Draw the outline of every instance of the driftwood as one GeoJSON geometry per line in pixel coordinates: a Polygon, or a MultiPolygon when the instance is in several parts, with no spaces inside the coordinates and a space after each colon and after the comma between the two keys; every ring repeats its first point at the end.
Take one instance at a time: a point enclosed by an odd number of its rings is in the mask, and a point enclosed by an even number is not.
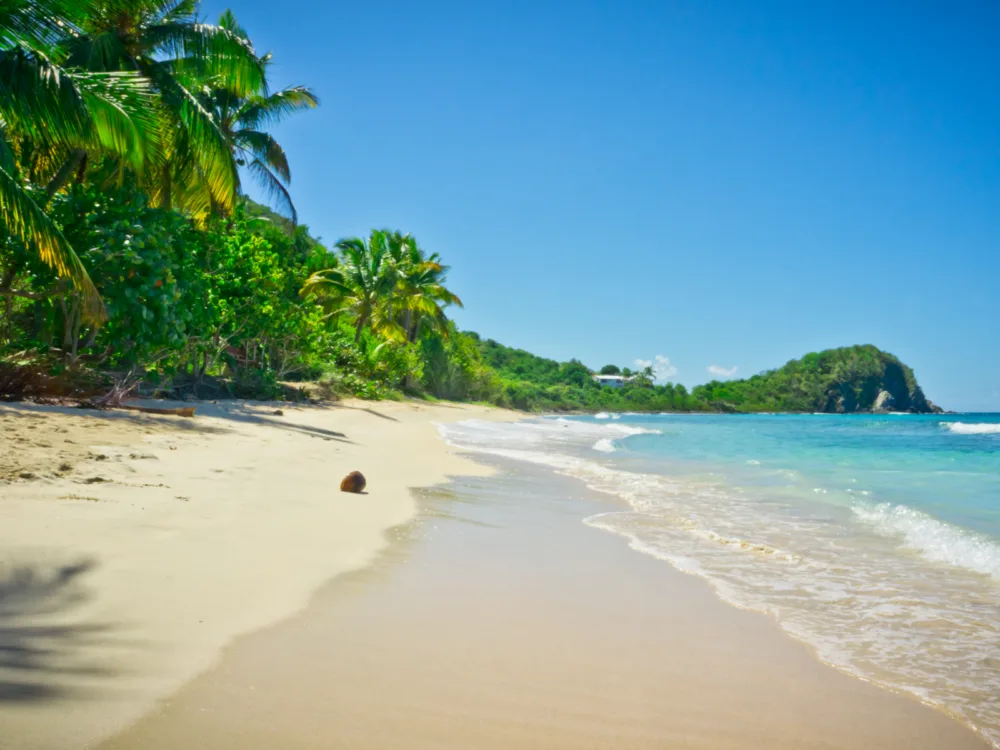
{"type": "Polygon", "coordinates": [[[143,413],[191,418],[195,416],[196,407],[162,408],[137,406],[135,405],[126,405],[122,404],[112,408],[126,409],[143,413]]]}

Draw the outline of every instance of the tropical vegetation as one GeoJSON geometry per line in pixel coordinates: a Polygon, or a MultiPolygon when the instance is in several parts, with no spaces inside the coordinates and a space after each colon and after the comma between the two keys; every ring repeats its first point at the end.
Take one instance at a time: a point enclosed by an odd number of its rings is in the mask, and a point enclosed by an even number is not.
{"type": "Polygon", "coordinates": [[[675,411],[856,410],[891,403],[879,395],[890,390],[892,408],[921,410],[927,405],[909,368],[870,346],[816,354],[745,381],[714,382],[697,388],[655,383],[653,371],[604,366],[601,374],[623,376],[623,388],[601,387],[585,364],[548,360],[457,329],[447,314],[463,302],[448,285],[448,266],[410,234],[376,228],[365,237],[348,237],[328,248],[299,223],[290,188],[293,175],[287,154],[273,134],[275,124],[319,106],[319,96],[304,84],[274,90],[269,79],[273,56],[258,51],[232,11],[211,24],[200,16],[197,0],[0,0],[0,398],[87,393],[109,388],[149,395],[279,397],[324,393],[380,398],[406,393],[424,397],[482,401],[527,410],[671,410],[675,411]],[[244,194],[249,180],[270,204],[257,204],[244,194]]]}

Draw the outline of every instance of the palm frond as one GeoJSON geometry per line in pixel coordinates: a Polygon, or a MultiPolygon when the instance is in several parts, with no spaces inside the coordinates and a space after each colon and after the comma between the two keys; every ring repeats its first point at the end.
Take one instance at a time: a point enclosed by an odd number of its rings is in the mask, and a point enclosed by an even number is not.
{"type": "Polygon", "coordinates": [[[82,263],[56,224],[41,208],[13,175],[5,169],[0,168],[0,218],[8,232],[27,247],[36,249],[41,259],[60,275],[70,280],[83,297],[88,317],[93,321],[103,316],[103,307],[96,289],[82,263]]]}
{"type": "Polygon", "coordinates": [[[221,15],[219,21],[218,26],[234,34],[243,39],[249,40],[249,36],[245,29],[240,25],[231,9],[226,9],[221,15]]]}
{"type": "Polygon", "coordinates": [[[319,105],[319,97],[310,89],[303,86],[292,86],[267,96],[255,96],[248,98],[246,102],[236,116],[242,127],[249,129],[257,129],[275,125],[289,115],[302,110],[314,108],[319,105]]]}
{"type": "Polygon", "coordinates": [[[143,170],[149,153],[158,153],[162,135],[156,109],[155,98],[150,88],[148,80],[136,74],[124,73],[74,73],[73,77],[92,121],[91,138],[104,152],[119,156],[127,161],[138,173],[143,170]]]}
{"type": "Polygon", "coordinates": [[[268,165],[256,158],[247,163],[247,169],[251,174],[262,191],[266,194],[270,204],[280,212],[289,217],[293,224],[297,224],[297,213],[290,195],[288,191],[277,176],[272,172],[268,165]]]}
{"type": "Polygon", "coordinates": [[[195,19],[198,7],[198,0],[173,0],[173,2],[167,2],[160,8],[158,13],[153,20],[153,23],[160,25],[165,24],[191,21],[195,19]]]}
{"type": "Polygon", "coordinates": [[[234,207],[238,180],[235,162],[226,137],[212,113],[207,110],[195,95],[157,65],[147,67],[149,76],[160,92],[164,103],[182,126],[181,146],[188,153],[213,201],[223,213],[229,214],[234,207]]]}
{"type": "Polygon", "coordinates": [[[257,159],[268,165],[287,184],[291,179],[287,157],[282,147],[271,135],[253,130],[239,130],[234,134],[233,139],[239,147],[251,153],[257,159]]]}
{"type": "Polygon", "coordinates": [[[38,49],[47,48],[65,35],[68,29],[93,12],[96,6],[96,0],[0,0],[0,46],[7,47],[22,45],[28,45],[38,49]]]}
{"type": "Polygon", "coordinates": [[[327,269],[311,274],[304,283],[300,293],[304,296],[316,295],[320,296],[333,294],[339,296],[350,297],[352,292],[340,269],[327,269]]]}
{"type": "Polygon", "coordinates": [[[0,51],[0,114],[11,128],[30,138],[46,142],[78,143],[87,137],[91,121],[86,102],[77,86],[77,80],[38,51],[19,46],[0,51]]]}
{"type": "Polygon", "coordinates": [[[171,22],[152,26],[144,30],[144,39],[156,53],[157,58],[187,58],[198,65],[200,73],[218,85],[242,96],[249,96],[266,89],[266,79],[263,61],[256,54],[251,43],[229,30],[213,25],[198,23],[171,22]]]}

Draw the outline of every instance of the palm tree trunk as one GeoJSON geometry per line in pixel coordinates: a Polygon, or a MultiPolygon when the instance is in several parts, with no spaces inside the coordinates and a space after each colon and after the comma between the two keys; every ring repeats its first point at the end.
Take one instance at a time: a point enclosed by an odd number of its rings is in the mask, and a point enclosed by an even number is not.
{"type": "Polygon", "coordinates": [[[407,332],[409,340],[412,344],[416,342],[420,327],[420,315],[418,313],[413,315],[412,329],[408,328],[407,332]]]}
{"type": "Polygon", "coordinates": [[[407,309],[404,313],[403,326],[404,331],[406,335],[408,341],[412,342],[413,340],[410,336],[411,325],[411,321],[413,317],[411,310],[407,309]]]}
{"type": "Polygon", "coordinates": [[[86,151],[82,149],[74,149],[45,187],[44,192],[45,198],[43,203],[43,207],[47,206],[54,196],[65,186],[72,176],[82,165],[85,167],[85,163],[86,151]]]}

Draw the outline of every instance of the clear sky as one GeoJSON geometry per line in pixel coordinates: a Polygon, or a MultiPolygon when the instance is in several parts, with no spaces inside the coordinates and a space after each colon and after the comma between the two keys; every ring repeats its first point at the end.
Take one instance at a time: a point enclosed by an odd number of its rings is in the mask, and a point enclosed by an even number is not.
{"type": "Polygon", "coordinates": [[[871,342],[913,366],[929,397],[948,409],[1000,411],[1000,2],[984,2],[629,1],[338,1],[211,0],[202,6],[209,18],[231,6],[260,49],[275,53],[275,83],[311,85],[323,99],[320,110],[292,118],[275,131],[289,154],[299,218],[328,243],[380,226],[409,232],[452,266],[450,285],[467,306],[453,315],[463,328],[554,359],[578,358],[593,367],[667,357],[673,380],[690,386],[710,379],[709,366],[747,376],[816,349],[871,342]]]}

